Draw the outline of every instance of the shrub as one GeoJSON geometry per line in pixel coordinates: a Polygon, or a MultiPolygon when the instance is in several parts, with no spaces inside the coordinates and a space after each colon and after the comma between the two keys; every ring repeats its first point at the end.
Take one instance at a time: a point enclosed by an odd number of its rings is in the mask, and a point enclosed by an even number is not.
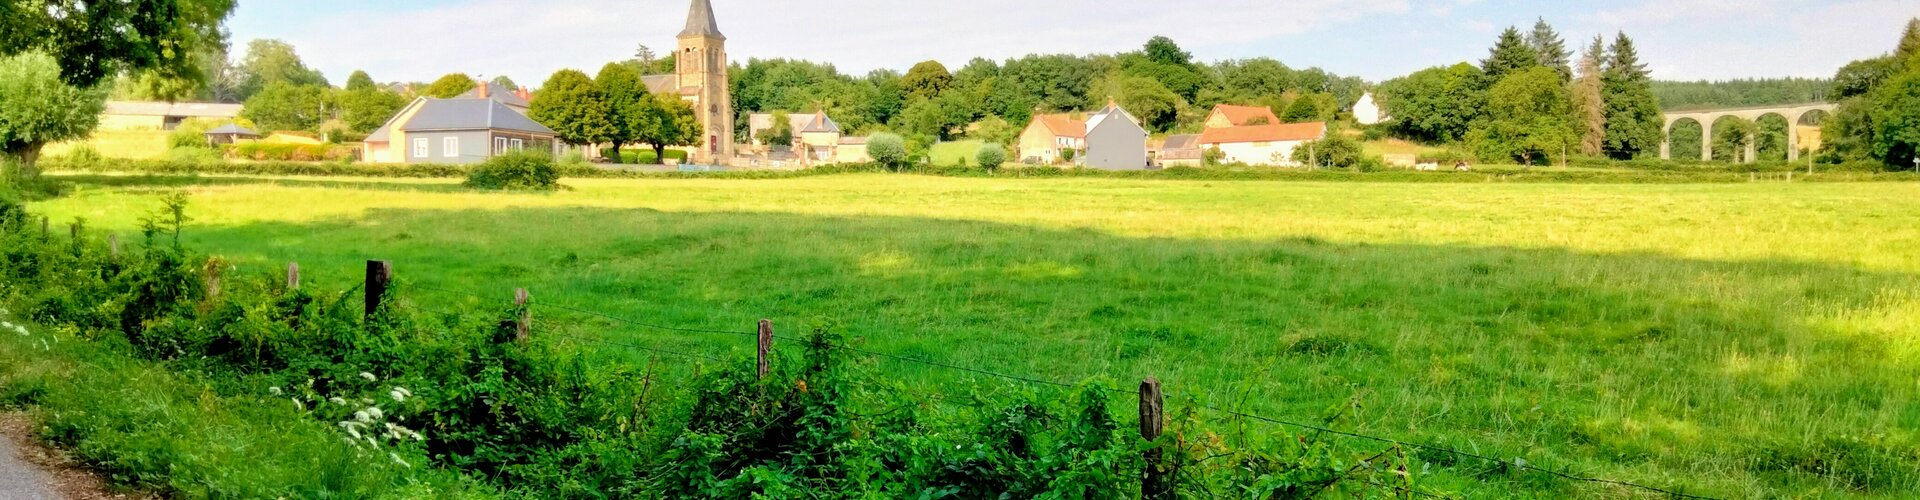
{"type": "Polygon", "coordinates": [[[892,134],[876,134],[869,138],[867,146],[869,157],[892,171],[898,171],[908,165],[908,157],[905,141],[902,137],[892,134]]]}
{"type": "Polygon", "coordinates": [[[1060,151],[1060,159],[1062,163],[1072,163],[1077,153],[1077,151],[1073,149],[1065,149],[1060,151]]]}
{"type": "Polygon", "coordinates": [[[204,147],[187,147],[174,147],[168,151],[166,158],[168,162],[185,165],[201,165],[219,163],[222,159],[219,154],[212,150],[204,147]]]}
{"type": "Polygon", "coordinates": [[[990,172],[996,171],[1007,160],[1007,152],[1004,146],[997,143],[988,143],[981,146],[976,154],[976,158],[982,168],[990,172]]]}
{"type": "Polygon", "coordinates": [[[75,166],[77,168],[92,168],[103,164],[107,161],[94,147],[88,144],[81,144],[75,146],[67,152],[63,159],[66,164],[75,166]]]}
{"type": "Polygon", "coordinates": [[[1353,168],[1361,166],[1365,156],[1358,142],[1335,131],[1330,131],[1323,139],[1307,142],[1295,147],[1290,158],[1295,162],[1316,167],[1339,168],[1353,168]]]}
{"type": "Polygon", "coordinates": [[[494,157],[471,170],[465,185],[472,188],[502,190],[553,190],[557,188],[559,175],[552,158],[548,155],[537,152],[519,151],[494,157]]]}

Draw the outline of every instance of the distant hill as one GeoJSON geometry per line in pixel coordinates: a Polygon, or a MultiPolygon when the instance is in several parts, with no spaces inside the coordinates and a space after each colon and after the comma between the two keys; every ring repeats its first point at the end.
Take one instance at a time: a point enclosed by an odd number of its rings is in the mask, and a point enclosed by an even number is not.
{"type": "Polygon", "coordinates": [[[1750,79],[1719,81],[1655,81],[1652,89],[1664,110],[1677,110],[1807,103],[1821,101],[1831,86],[1831,79],[1789,78],[1772,79],[1750,79]]]}

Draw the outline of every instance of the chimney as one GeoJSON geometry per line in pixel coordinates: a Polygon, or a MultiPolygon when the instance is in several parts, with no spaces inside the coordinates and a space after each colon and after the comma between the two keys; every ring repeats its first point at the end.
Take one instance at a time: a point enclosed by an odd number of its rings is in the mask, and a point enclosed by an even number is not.
{"type": "Polygon", "coordinates": [[[477,89],[478,97],[482,99],[486,99],[490,97],[490,88],[489,84],[483,82],[479,84],[477,89]]]}
{"type": "Polygon", "coordinates": [[[527,86],[521,86],[518,91],[518,95],[522,100],[526,100],[530,101],[531,98],[530,91],[527,86]]]}

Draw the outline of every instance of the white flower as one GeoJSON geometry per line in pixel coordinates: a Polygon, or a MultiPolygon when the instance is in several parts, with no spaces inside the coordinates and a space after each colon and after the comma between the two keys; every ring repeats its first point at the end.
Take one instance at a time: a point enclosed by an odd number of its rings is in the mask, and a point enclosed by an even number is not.
{"type": "Polygon", "coordinates": [[[390,397],[396,402],[404,402],[405,396],[401,391],[396,390],[389,393],[390,397]]]}
{"type": "Polygon", "coordinates": [[[376,407],[370,407],[365,411],[374,419],[384,419],[383,411],[376,407]]]}
{"type": "Polygon", "coordinates": [[[360,448],[358,441],[356,439],[343,437],[342,440],[347,444],[348,444],[356,449],[360,448]]]}
{"type": "Polygon", "coordinates": [[[357,421],[364,422],[371,422],[371,417],[367,411],[362,410],[354,413],[354,416],[357,421]]]}
{"type": "Polygon", "coordinates": [[[346,432],[354,439],[360,439],[362,436],[355,427],[350,426],[345,428],[346,432]]]}
{"type": "Polygon", "coordinates": [[[305,411],[306,409],[305,405],[301,401],[296,398],[289,398],[294,404],[299,411],[305,411]]]}
{"type": "Polygon", "coordinates": [[[335,404],[342,406],[346,406],[348,405],[347,401],[339,397],[331,397],[328,401],[335,404]]]}
{"type": "Polygon", "coordinates": [[[29,330],[22,325],[13,325],[12,328],[21,335],[29,335],[29,330]]]}
{"type": "Polygon", "coordinates": [[[373,436],[367,436],[363,439],[370,444],[369,445],[376,449],[380,448],[379,443],[373,436]]]}
{"type": "Polygon", "coordinates": [[[401,459],[397,453],[390,453],[389,455],[392,460],[399,465],[409,468],[412,467],[408,463],[401,459]]]}
{"type": "Polygon", "coordinates": [[[404,387],[397,386],[392,390],[409,397],[413,396],[412,392],[404,387]]]}
{"type": "Polygon", "coordinates": [[[274,395],[281,395],[284,393],[280,387],[275,386],[269,388],[269,392],[274,395]]]}
{"type": "Polygon", "coordinates": [[[377,377],[369,372],[360,372],[360,377],[369,381],[370,382],[375,382],[379,379],[377,377]]]}

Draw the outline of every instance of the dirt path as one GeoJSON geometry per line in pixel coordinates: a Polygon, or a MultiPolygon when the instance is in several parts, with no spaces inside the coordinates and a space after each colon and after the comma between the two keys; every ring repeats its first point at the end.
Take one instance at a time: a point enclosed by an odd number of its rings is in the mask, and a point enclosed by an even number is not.
{"type": "Polygon", "coordinates": [[[112,492],[103,480],[79,468],[61,452],[46,447],[31,438],[33,425],[26,415],[19,413],[0,413],[0,499],[13,500],[95,500],[152,498],[148,496],[112,492]]]}

